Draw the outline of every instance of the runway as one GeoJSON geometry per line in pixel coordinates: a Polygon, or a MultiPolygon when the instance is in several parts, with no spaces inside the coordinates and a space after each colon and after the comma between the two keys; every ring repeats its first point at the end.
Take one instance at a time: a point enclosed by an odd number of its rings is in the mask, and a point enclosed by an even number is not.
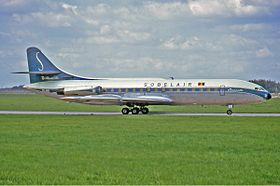
{"type": "MultiPolygon", "coordinates": [[[[122,115],[121,112],[62,112],[44,111],[0,111],[0,115],[106,115],[110,116],[111,115],[122,115]]],[[[225,113],[175,113],[167,112],[169,113],[157,112],[152,112],[149,114],[145,116],[147,116],[151,115],[156,116],[229,116],[225,113]]],[[[234,116],[243,117],[280,117],[280,113],[233,113],[230,117],[234,116]]]]}

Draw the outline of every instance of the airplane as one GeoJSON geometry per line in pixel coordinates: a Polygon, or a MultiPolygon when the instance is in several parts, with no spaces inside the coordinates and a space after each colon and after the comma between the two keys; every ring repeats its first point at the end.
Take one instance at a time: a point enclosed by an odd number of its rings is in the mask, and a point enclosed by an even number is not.
{"type": "Polygon", "coordinates": [[[231,116],[233,106],[237,105],[259,103],[271,99],[271,94],[262,87],[256,84],[242,80],[236,79],[176,79],[172,78],[168,79],[160,78],[91,78],[74,75],[60,69],[56,66],[36,47],[27,48],[28,72],[14,72],[17,74],[28,74],[30,78],[30,84],[25,85],[24,88],[40,94],[60,99],[69,102],[76,102],[84,104],[101,105],[115,105],[126,106],[120,111],[125,115],[131,113],[135,115],[140,113],[145,114],[149,113],[148,105],[223,105],[228,107],[227,114],[231,116]]]}

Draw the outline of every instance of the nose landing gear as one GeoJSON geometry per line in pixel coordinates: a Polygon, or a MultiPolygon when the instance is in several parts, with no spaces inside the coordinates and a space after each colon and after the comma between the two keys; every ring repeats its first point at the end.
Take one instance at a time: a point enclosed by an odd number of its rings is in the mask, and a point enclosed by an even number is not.
{"type": "Polygon", "coordinates": [[[130,111],[133,115],[136,115],[140,113],[141,111],[142,113],[143,114],[147,114],[149,113],[149,109],[147,107],[143,107],[137,108],[139,107],[134,107],[131,109],[125,107],[125,109],[124,107],[121,111],[123,115],[128,115],[130,111]]]}
{"type": "Polygon", "coordinates": [[[226,111],[227,115],[232,115],[233,111],[232,112],[233,105],[228,105],[228,110],[226,111]]]}
{"type": "Polygon", "coordinates": [[[232,113],[232,110],[228,110],[226,111],[227,115],[232,115],[233,111],[232,113]]]}

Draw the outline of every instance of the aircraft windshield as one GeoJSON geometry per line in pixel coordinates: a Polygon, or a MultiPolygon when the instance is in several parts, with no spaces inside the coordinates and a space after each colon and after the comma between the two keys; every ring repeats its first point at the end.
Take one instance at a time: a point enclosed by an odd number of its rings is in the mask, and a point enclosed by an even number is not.
{"type": "Polygon", "coordinates": [[[255,90],[259,90],[264,91],[266,90],[262,87],[255,87],[255,90]]]}

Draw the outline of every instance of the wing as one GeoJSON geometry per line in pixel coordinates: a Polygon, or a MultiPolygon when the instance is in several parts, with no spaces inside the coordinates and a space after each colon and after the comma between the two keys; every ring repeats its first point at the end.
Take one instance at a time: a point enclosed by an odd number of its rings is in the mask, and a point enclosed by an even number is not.
{"type": "Polygon", "coordinates": [[[172,104],[173,100],[167,97],[159,96],[147,96],[149,95],[143,96],[127,97],[123,97],[118,95],[110,94],[102,94],[104,95],[100,95],[80,96],[73,96],[63,97],[60,99],[71,102],[76,102],[88,104],[103,104],[101,105],[107,104],[111,104],[124,105],[128,104],[137,105],[163,105],[172,104]]]}
{"type": "Polygon", "coordinates": [[[77,102],[87,104],[97,104],[104,105],[109,104],[107,105],[114,104],[121,104],[121,96],[115,95],[92,95],[88,96],[72,96],[62,97],[61,99],[65,101],[73,102],[77,102]]]}

